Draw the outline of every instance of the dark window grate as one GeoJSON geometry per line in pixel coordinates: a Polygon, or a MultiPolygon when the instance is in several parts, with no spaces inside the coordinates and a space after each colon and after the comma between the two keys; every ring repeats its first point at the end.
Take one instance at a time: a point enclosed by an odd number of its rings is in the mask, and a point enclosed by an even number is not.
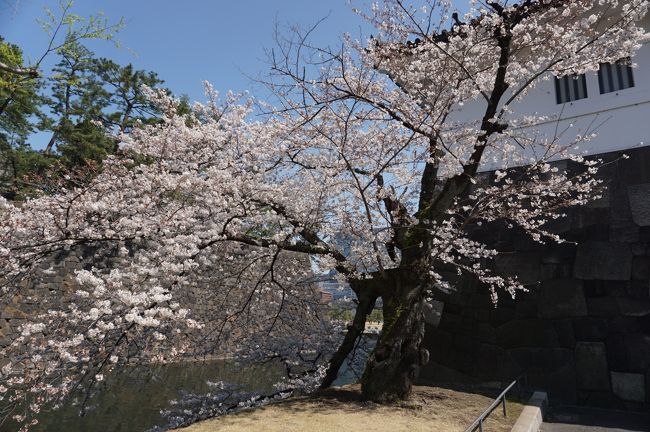
{"type": "Polygon", "coordinates": [[[556,100],[558,104],[561,104],[577,100],[587,98],[588,96],[585,74],[579,75],[571,75],[560,78],[555,77],[556,100]]]}
{"type": "Polygon", "coordinates": [[[613,64],[609,63],[605,63],[601,64],[598,74],[599,85],[601,94],[613,92],[633,87],[635,86],[632,67],[630,64],[630,58],[626,59],[622,59],[613,64]]]}

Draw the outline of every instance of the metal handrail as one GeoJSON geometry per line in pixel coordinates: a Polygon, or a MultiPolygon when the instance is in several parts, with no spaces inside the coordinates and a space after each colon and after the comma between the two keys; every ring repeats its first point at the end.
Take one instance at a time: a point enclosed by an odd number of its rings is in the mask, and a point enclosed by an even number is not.
{"type": "Polygon", "coordinates": [[[505,418],[507,416],[506,403],[506,393],[513,387],[517,384],[518,380],[514,380],[511,384],[506,387],[501,393],[483,413],[464,431],[467,432],[474,432],[478,428],[480,432],[483,432],[483,422],[502,402],[503,406],[503,414],[505,418]]]}

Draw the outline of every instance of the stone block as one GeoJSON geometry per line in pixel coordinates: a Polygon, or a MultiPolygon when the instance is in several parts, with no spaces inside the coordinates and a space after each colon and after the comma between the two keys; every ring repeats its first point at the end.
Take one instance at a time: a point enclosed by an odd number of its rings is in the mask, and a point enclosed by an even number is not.
{"type": "Polygon", "coordinates": [[[588,298],[587,301],[588,315],[598,317],[610,317],[617,316],[619,313],[618,305],[613,297],[599,297],[595,298],[588,298]]]}
{"type": "MultiPolygon", "coordinates": [[[[583,283],[586,298],[602,297],[611,295],[613,290],[616,290],[615,281],[584,280],[583,283]]],[[[627,283],[627,280],[622,283],[627,283]]]]}
{"type": "Polygon", "coordinates": [[[528,376],[531,385],[539,386],[547,391],[551,400],[555,403],[570,404],[575,404],[577,396],[575,366],[570,362],[555,370],[541,373],[529,372],[528,376]]]}
{"type": "MultiPolygon", "coordinates": [[[[610,188],[609,184],[607,184],[601,194],[603,196],[599,199],[593,200],[588,202],[586,206],[590,208],[609,208],[611,204],[610,203],[610,188]]],[[[610,183],[611,180],[604,178],[605,183],[610,183]]]]}
{"type": "Polygon", "coordinates": [[[607,361],[611,370],[629,370],[629,360],[628,351],[626,347],[626,341],[624,335],[618,334],[610,334],[607,339],[606,343],[607,349],[607,361]]]}
{"type": "Polygon", "coordinates": [[[490,317],[491,311],[493,308],[489,309],[476,309],[472,312],[473,314],[475,319],[479,322],[488,322],[490,321],[490,317]]]}
{"type": "Polygon", "coordinates": [[[650,368],[649,368],[645,375],[646,393],[646,402],[650,403],[650,368]]]}
{"type": "Polygon", "coordinates": [[[497,305],[497,307],[492,310],[490,316],[490,321],[495,325],[500,325],[507,322],[512,321],[515,317],[515,309],[502,306],[504,305],[497,305]]]}
{"type": "Polygon", "coordinates": [[[574,350],[562,348],[535,348],[527,347],[525,348],[517,348],[508,350],[511,355],[524,370],[529,374],[536,374],[541,376],[561,370],[565,368],[575,369],[574,356],[574,350]]]}
{"type": "Polygon", "coordinates": [[[610,225],[607,223],[598,223],[600,224],[595,224],[573,229],[562,236],[569,241],[580,243],[588,241],[599,241],[610,242],[610,225]]]}
{"type": "Polygon", "coordinates": [[[535,252],[510,253],[497,255],[494,260],[496,269],[500,274],[507,276],[517,276],[520,282],[525,285],[538,283],[540,276],[540,254],[535,252]]]}
{"type": "Polygon", "coordinates": [[[560,343],[554,327],[551,321],[536,319],[530,319],[528,320],[516,320],[510,321],[497,328],[497,342],[499,346],[506,348],[540,347],[559,347],[560,343]]]}
{"type": "Polygon", "coordinates": [[[641,300],[624,297],[616,297],[616,301],[618,305],[618,308],[621,314],[625,316],[639,317],[641,316],[650,315],[650,301],[641,301],[641,300]]]}
{"type": "Polygon", "coordinates": [[[450,311],[444,311],[446,312],[442,315],[438,325],[439,328],[453,333],[458,331],[460,327],[461,320],[461,316],[448,312],[450,311]]]}
{"type": "Polygon", "coordinates": [[[650,279],[650,257],[644,256],[634,256],[632,263],[632,271],[631,275],[633,280],[646,280],[650,279]]]}
{"type": "Polygon", "coordinates": [[[434,327],[427,327],[423,341],[423,345],[429,349],[431,357],[431,359],[444,364],[449,359],[449,355],[453,342],[453,338],[451,334],[434,327]]]}
{"type": "Polygon", "coordinates": [[[576,340],[581,341],[602,341],[606,340],[608,332],[608,322],[605,318],[589,317],[585,317],[573,320],[573,329],[576,340]]]}
{"type": "Polygon", "coordinates": [[[643,301],[645,302],[650,301],[650,281],[647,280],[643,281],[631,281],[628,286],[626,290],[627,296],[631,299],[643,301]]]}
{"type": "Polygon", "coordinates": [[[610,189],[610,241],[634,242],[638,240],[639,234],[638,225],[634,223],[626,188],[619,185],[610,189]]]}
{"type": "Polygon", "coordinates": [[[496,344],[496,331],[493,326],[485,323],[480,323],[476,332],[476,336],[479,341],[491,344],[496,344]]]}
{"type": "Polygon", "coordinates": [[[544,225],[543,228],[548,231],[555,234],[561,234],[565,233],[571,229],[572,222],[572,218],[569,216],[563,217],[553,220],[551,220],[544,225]]]}
{"type": "Polygon", "coordinates": [[[479,341],[475,338],[464,335],[454,335],[453,344],[453,348],[458,352],[465,354],[469,357],[475,357],[480,345],[479,341]]]}
{"type": "Polygon", "coordinates": [[[634,334],[625,334],[625,344],[627,352],[629,371],[644,373],[650,366],[650,336],[638,333],[634,334]]]}
{"type": "Polygon", "coordinates": [[[647,336],[650,336],[650,315],[645,315],[647,316],[638,317],[637,319],[637,323],[640,333],[641,333],[647,336]]]}
{"type": "Polygon", "coordinates": [[[472,374],[484,381],[498,381],[505,382],[521,374],[522,370],[507,351],[497,346],[490,344],[481,344],[476,355],[472,374]]]}
{"type": "Polygon", "coordinates": [[[573,263],[563,263],[557,264],[543,263],[540,268],[540,281],[545,281],[551,279],[564,279],[571,278],[573,273],[573,263]]]}
{"type": "Polygon", "coordinates": [[[622,184],[631,185],[650,182],[650,170],[648,170],[648,166],[650,166],[650,152],[647,147],[642,147],[635,149],[629,149],[625,151],[625,154],[630,155],[629,159],[620,160],[617,164],[618,165],[617,174],[619,180],[622,184]]]}
{"type": "Polygon", "coordinates": [[[641,227],[639,235],[639,241],[642,243],[650,243],[650,227],[641,227]]]}
{"type": "Polygon", "coordinates": [[[628,196],[633,219],[636,224],[643,227],[650,226],[650,183],[632,185],[628,186],[628,196]]]}
{"type": "Polygon", "coordinates": [[[527,319],[536,318],[538,313],[538,301],[518,301],[515,306],[515,317],[518,319],[527,319]]]}
{"type": "Polygon", "coordinates": [[[631,278],[632,262],[632,254],[630,246],[625,243],[615,243],[596,241],[582,243],[577,247],[576,260],[574,268],[574,277],[581,279],[592,280],[596,279],[601,280],[628,280],[631,278]]]}
{"type": "Polygon", "coordinates": [[[593,391],[579,390],[577,396],[577,401],[579,405],[607,409],[613,409],[620,410],[624,409],[624,402],[619,399],[610,391],[593,391]]]}
{"type": "Polygon", "coordinates": [[[551,280],[543,282],[539,290],[539,315],[544,318],[555,318],[578,317],[587,315],[587,304],[585,299],[582,281],[574,279],[565,279],[563,280],[551,280]]]}
{"type": "MultiPolygon", "coordinates": [[[[648,242],[642,243],[644,242],[640,242],[636,243],[630,244],[632,252],[634,256],[646,256],[650,255],[650,250],[648,247],[648,242]]],[[[640,231],[640,235],[641,233],[645,228],[641,228],[640,231]]]]}
{"type": "Polygon", "coordinates": [[[574,211],[572,217],[571,231],[580,231],[588,228],[597,226],[606,227],[608,226],[610,219],[610,208],[579,208],[574,211]]]}
{"type": "Polygon", "coordinates": [[[620,398],[627,401],[645,402],[646,398],[645,390],[645,379],[644,375],[640,374],[617,372],[612,371],[611,374],[612,389],[614,394],[620,398]]]}
{"type": "Polygon", "coordinates": [[[640,328],[639,324],[638,317],[630,316],[617,316],[608,320],[608,325],[609,333],[613,334],[620,333],[618,334],[628,335],[638,333],[640,328]]]}
{"type": "Polygon", "coordinates": [[[612,333],[608,336],[607,343],[608,364],[612,370],[614,370],[638,373],[645,373],[650,366],[650,336],[639,333],[612,333]]]}
{"type": "Polygon", "coordinates": [[[468,306],[473,308],[490,309],[494,309],[494,303],[493,303],[488,289],[484,289],[477,292],[471,293],[468,297],[468,306]]]}
{"type": "Polygon", "coordinates": [[[530,235],[520,228],[517,228],[514,234],[512,244],[513,249],[519,252],[527,252],[544,251],[547,247],[546,245],[536,241],[531,238],[530,235]]]}
{"type": "Polygon", "coordinates": [[[629,224],[620,226],[610,226],[609,240],[613,242],[619,242],[634,243],[639,241],[640,237],[640,230],[638,226],[634,225],[632,221],[630,220],[629,224]]]}
{"type": "Polygon", "coordinates": [[[574,349],[576,341],[573,326],[572,320],[568,319],[558,320],[554,321],[554,324],[560,345],[560,347],[574,349]]]}
{"type": "Polygon", "coordinates": [[[586,390],[609,390],[610,386],[609,379],[607,357],[605,344],[596,342],[577,342],[575,350],[575,358],[577,385],[579,389],[586,390]]]}
{"type": "MultiPolygon", "coordinates": [[[[463,308],[460,304],[453,301],[444,301],[445,304],[444,308],[445,314],[449,313],[459,315],[463,312],[463,308]]],[[[454,300],[459,296],[453,296],[454,300]]]]}

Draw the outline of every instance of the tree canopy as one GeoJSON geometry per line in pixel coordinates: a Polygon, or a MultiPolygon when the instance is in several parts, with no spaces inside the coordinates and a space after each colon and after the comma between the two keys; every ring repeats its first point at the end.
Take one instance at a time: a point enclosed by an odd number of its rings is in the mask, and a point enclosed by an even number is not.
{"type": "Polygon", "coordinates": [[[6,197],[21,199],[39,190],[48,190],[48,183],[59,175],[63,169],[92,171],[105,158],[117,150],[117,141],[114,135],[128,131],[137,122],[153,122],[159,114],[142,95],[141,87],[159,88],[164,84],[154,72],[135,69],[133,65],[121,66],[108,59],[98,57],[84,45],[89,39],[105,39],[113,42],[115,34],[122,26],[121,21],[112,25],[102,14],[85,18],[71,13],[72,2],[61,2],[59,11],[46,10],[47,18],[39,22],[50,38],[49,45],[34,64],[25,64],[21,49],[16,45],[0,40],[0,192],[6,197]],[[51,134],[43,149],[33,146],[36,131],[51,134]],[[45,57],[55,57],[57,61],[50,71],[42,67],[45,57]]]}

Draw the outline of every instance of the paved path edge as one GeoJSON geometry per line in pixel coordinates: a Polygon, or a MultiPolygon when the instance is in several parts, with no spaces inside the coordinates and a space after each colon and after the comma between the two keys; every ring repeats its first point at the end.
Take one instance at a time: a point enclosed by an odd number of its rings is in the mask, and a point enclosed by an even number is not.
{"type": "Polygon", "coordinates": [[[548,405],[548,398],[546,392],[535,391],[527,403],[510,432],[538,432],[543,421],[544,414],[548,405]]]}

